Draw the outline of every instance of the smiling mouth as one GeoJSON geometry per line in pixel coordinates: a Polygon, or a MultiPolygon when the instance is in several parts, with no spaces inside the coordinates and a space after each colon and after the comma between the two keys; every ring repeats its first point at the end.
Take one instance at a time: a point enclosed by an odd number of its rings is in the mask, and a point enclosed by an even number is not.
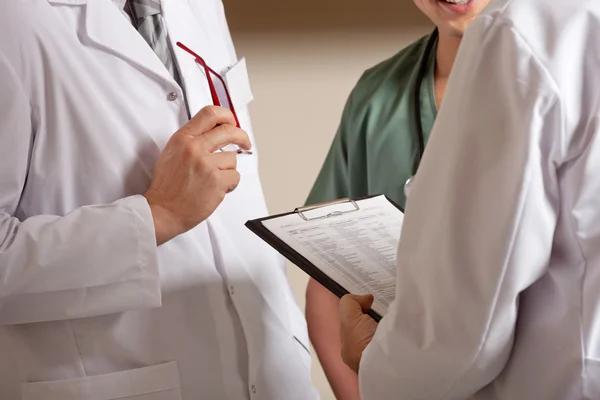
{"type": "Polygon", "coordinates": [[[443,2],[450,4],[461,5],[467,5],[472,0],[437,0],[443,2]]]}

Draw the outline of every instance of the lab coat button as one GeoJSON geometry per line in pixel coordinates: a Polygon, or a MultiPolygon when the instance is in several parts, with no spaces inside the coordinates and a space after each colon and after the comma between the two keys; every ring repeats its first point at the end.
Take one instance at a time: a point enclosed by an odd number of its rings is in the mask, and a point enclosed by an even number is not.
{"type": "Polygon", "coordinates": [[[170,101],[174,101],[178,99],[178,94],[175,92],[170,92],[168,95],[168,100],[170,101]]]}
{"type": "Polygon", "coordinates": [[[251,386],[251,390],[253,394],[256,394],[257,390],[256,391],[256,387],[257,386],[253,385],[251,386]]]}

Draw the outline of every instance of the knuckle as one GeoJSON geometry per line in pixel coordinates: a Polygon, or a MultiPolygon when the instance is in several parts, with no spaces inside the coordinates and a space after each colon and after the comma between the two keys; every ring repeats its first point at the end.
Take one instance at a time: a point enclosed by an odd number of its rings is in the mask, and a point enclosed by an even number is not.
{"type": "Polygon", "coordinates": [[[222,125],[223,132],[227,135],[230,136],[234,136],[236,133],[237,128],[231,125],[227,124],[226,125],[222,125]]]}
{"type": "Polygon", "coordinates": [[[196,147],[194,142],[192,141],[188,141],[187,143],[183,144],[183,156],[188,159],[191,159],[196,158],[197,152],[197,147],[196,147]]]}
{"type": "Polygon", "coordinates": [[[187,123],[180,128],[174,136],[180,137],[191,136],[192,134],[192,129],[189,123],[187,123]]]}
{"type": "Polygon", "coordinates": [[[185,147],[189,142],[189,138],[184,127],[170,137],[168,144],[170,146],[181,147],[185,148],[185,147]]]}
{"type": "Polygon", "coordinates": [[[222,140],[229,140],[235,134],[235,130],[236,128],[230,125],[226,124],[222,125],[221,125],[217,128],[219,137],[222,140]]]}
{"type": "Polygon", "coordinates": [[[217,117],[217,108],[214,106],[204,106],[199,113],[201,117],[208,120],[212,122],[216,121],[217,117]]]}
{"type": "MultiPolygon", "coordinates": [[[[199,156],[196,160],[196,166],[199,171],[211,170],[210,169],[210,162],[208,158],[208,157],[203,156],[199,156]]],[[[209,174],[213,172],[215,171],[210,171],[209,174]]]]}

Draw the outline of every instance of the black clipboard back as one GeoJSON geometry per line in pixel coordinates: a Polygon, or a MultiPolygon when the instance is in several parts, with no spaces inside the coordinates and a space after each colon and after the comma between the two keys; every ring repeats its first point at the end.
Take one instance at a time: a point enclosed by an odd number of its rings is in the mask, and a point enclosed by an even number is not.
{"type": "MultiPolygon", "coordinates": [[[[316,204],[298,208],[291,212],[266,217],[249,221],[244,225],[251,231],[276,250],[284,257],[292,263],[301,269],[323,286],[340,298],[351,293],[328,276],[303,256],[288,245],[263,225],[262,222],[267,220],[280,218],[288,215],[297,214],[306,221],[325,218],[360,210],[359,201],[380,196],[376,195],[355,199],[346,198],[324,203],[316,204]],[[313,218],[307,218],[306,213],[312,210],[344,203],[350,203],[354,206],[354,210],[331,213],[326,215],[313,218]]],[[[373,310],[369,310],[368,314],[377,322],[381,321],[382,316],[373,310]]],[[[385,196],[388,201],[402,212],[404,212],[403,208],[385,196]]]]}

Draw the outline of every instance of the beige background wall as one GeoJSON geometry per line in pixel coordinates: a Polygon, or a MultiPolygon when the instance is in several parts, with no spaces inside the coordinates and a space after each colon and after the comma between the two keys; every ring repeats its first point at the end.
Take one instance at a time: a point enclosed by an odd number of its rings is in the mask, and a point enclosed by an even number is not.
{"type": "MultiPolygon", "coordinates": [[[[360,75],[365,69],[390,56],[431,29],[429,25],[410,0],[306,0],[294,2],[287,0],[224,0],[229,22],[240,58],[246,56],[255,99],[251,107],[255,134],[261,154],[260,171],[270,211],[274,213],[286,211],[302,205],[318,172],[335,132],[346,97],[360,75]]],[[[291,284],[303,309],[307,276],[291,265],[288,269],[291,284]]],[[[325,400],[334,400],[333,396],[316,358],[314,358],[313,377],[325,400]]]]}

